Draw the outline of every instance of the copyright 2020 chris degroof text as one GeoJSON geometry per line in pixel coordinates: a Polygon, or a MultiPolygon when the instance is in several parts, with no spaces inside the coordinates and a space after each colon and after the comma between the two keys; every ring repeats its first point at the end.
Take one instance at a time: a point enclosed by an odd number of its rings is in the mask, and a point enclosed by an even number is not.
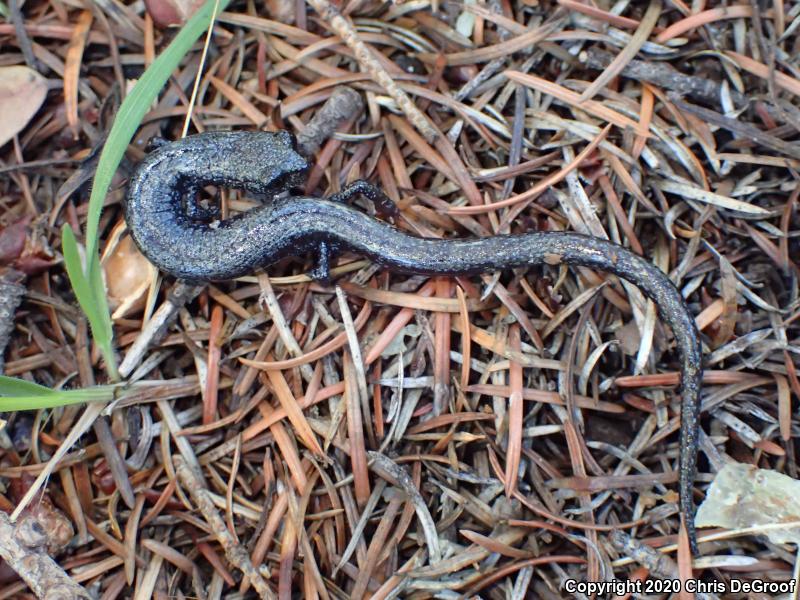
{"type": "Polygon", "coordinates": [[[601,598],[631,594],[657,594],[686,592],[695,593],[717,594],[734,593],[760,593],[773,595],[790,593],[794,593],[796,585],[796,580],[782,581],[772,581],[760,579],[731,579],[727,581],[710,581],[695,579],[681,580],[677,579],[619,580],[597,581],[580,581],[573,579],[569,579],[564,582],[564,590],[568,593],[576,593],[588,595],[596,595],[601,598]]]}

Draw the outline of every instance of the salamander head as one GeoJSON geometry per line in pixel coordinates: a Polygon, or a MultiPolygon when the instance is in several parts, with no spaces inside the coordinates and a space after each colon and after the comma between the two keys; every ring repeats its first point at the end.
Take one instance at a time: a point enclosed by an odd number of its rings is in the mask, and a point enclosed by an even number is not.
{"type": "Polygon", "coordinates": [[[305,180],[309,165],[305,157],[298,153],[296,138],[290,131],[282,130],[275,133],[261,133],[260,135],[269,135],[273,137],[273,141],[270,145],[270,163],[276,166],[270,187],[281,190],[301,185],[305,180]]]}
{"type": "Polygon", "coordinates": [[[287,131],[270,132],[256,131],[220,131],[201,133],[161,145],[140,164],[131,181],[135,188],[139,180],[150,179],[144,187],[167,188],[182,190],[208,185],[215,185],[268,195],[275,194],[303,183],[309,162],[297,151],[295,137],[287,131]]]}
{"type": "Polygon", "coordinates": [[[204,162],[193,175],[197,180],[268,195],[274,195],[303,184],[309,165],[306,159],[296,150],[297,144],[294,135],[284,129],[276,132],[250,131],[236,131],[205,133],[185,139],[203,141],[200,145],[206,149],[203,161],[190,144],[189,153],[195,153],[198,162],[204,162]]]}

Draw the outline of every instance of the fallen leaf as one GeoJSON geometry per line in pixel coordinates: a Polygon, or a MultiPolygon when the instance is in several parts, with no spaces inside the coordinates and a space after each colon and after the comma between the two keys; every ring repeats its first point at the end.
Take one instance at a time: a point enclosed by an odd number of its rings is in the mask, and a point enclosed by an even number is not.
{"type": "Polygon", "coordinates": [[[45,78],[35,71],[25,66],[0,67],[0,113],[3,117],[0,121],[0,146],[4,145],[26,126],[42,105],[47,93],[47,84],[45,78]]]}
{"type": "Polygon", "coordinates": [[[146,298],[151,282],[155,275],[155,267],[142,255],[129,235],[127,235],[124,223],[119,223],[112,232],[102,258],[102,262],[107,286],[109,304],[114,313],[111,318],[120,318],[142,307],[146,298]]]}
{"type": "Polygon", "coordinates": [[[796,501],[800,493],[800,481],[773,470],[760,469],[748,464],[728,463],[717,474],[706,495],[706,499],[698,509],[696,519],[696,527],[709,527],[718,526],[735,529],[764,526],[764,533],[774,544],[787,543],[800,543],[800,527],[776,526],[777,524],[800,521],[800,510],[796,501]]]}
{"type": "Polygon", "coordinates": [[[620,348],[627,356],[633,356],[637,354],[641,341],[641,334],[639,328],[634,320],[631,321],[615,330],[615,337],[620,343],[620,348]]]}
{"type": "MultiPolygon", "coordinates": [[[[20,257],[24,249],[28,230],[28,225],[30,221],[30,217],[26,217],[0,230],[0,264],[6,264],[20,257]]],[[[0,122],[0,127],[2,127],[2,122],[0,122]]]]}
{"type": "Polygon", "coordinates": [[[145,5],[148,12],[156,25],[161,28],[184,24],[203,4],[205,0],[145,0],[145,5]]]}

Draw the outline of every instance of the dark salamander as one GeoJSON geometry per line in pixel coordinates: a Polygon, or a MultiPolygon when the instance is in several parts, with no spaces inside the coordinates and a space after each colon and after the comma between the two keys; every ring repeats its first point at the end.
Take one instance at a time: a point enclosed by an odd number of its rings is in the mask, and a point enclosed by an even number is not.
{"type": "Polygon", "coordinates": [[[383,194],[362,181],[329,199],[284,195],[289,189],[303,183],[308,163],[294,148],[293,136],[287,132],[221,132],[196,135],[161,146],[140,164],[130,182],[125,213],[131,235],[145,256],[163,271],[189,281],[227,280],[264,268],[284,258],[314,251],[318,261],[313,276],[327,280],[330,254],[341,249],[360,254],[395,272],[432,275],[472,274],[558,262],[612,273],[637,285],[657,306],[660,316],[672,329],[681,360],[680,501],[693,552],[697,552],[692,492],[698,451],[698,418],[701,381],[701,347],[695,322],[678,290],[661,270],[632,252],[606,240],[572,233],[546,232],[467,239],[425,239],[414,237],[341,201],[357,194],[371,195],[377,201],[383,194]],[[222,221],[207,222],[211,214],[198,206],[194,197],[201,186],[214,184],[274,199],[253,210],[222,221]]]}

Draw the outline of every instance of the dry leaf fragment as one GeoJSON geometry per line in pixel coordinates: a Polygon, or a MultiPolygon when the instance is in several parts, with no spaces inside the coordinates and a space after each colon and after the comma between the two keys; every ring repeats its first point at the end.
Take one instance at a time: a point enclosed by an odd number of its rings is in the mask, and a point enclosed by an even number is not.
{"type": "Polygon", "coordinates": [[[718,526],[734,529],[765,526],[763,533],[775,544],[784,543],[800,544],[800,527],[767,527],[781,523],[800,522],[800,508],[796,501],[800,494],[800,481],[772,470],[757,468],[751,465],[731,462],[727,464],[719,471],[707,493],[706,498],[697,511],[696,527],[707,527],[718,526]]]}
{"type": "Polygon", "coordinates": [[[4,145],[25,127],[43,104],[47,91],[47,84],[45,78],[35,71],[25,66],[0,67],[0,116],[0,146],[4,145]]]}
{"type": "Polygon", "coordinates": [[[203,5],[203,0],[145,0],[145,7],[156,25],[163,28],[183,24],[203,5]]]}
{"type": "Polygon", "coordinates": [[[130,236],[126,234],[124,223],[120,223],[115,228],[110,237],[102,258],[102,262],[108,293],[110,307],[114,312],[112,318],[117,319],[127,315],[143,306],[152,280],[156,275],[156,269],[141,253],[130,236]]]}
{"type": "Polygon", "coordinates": [[[0,264],[7,264],[12,262],[19,258],[22,254],[24,249],[28,233],[28,226],[30,222],[30,217],[25,217],[17,221],[0,230],[0,264]]]}

